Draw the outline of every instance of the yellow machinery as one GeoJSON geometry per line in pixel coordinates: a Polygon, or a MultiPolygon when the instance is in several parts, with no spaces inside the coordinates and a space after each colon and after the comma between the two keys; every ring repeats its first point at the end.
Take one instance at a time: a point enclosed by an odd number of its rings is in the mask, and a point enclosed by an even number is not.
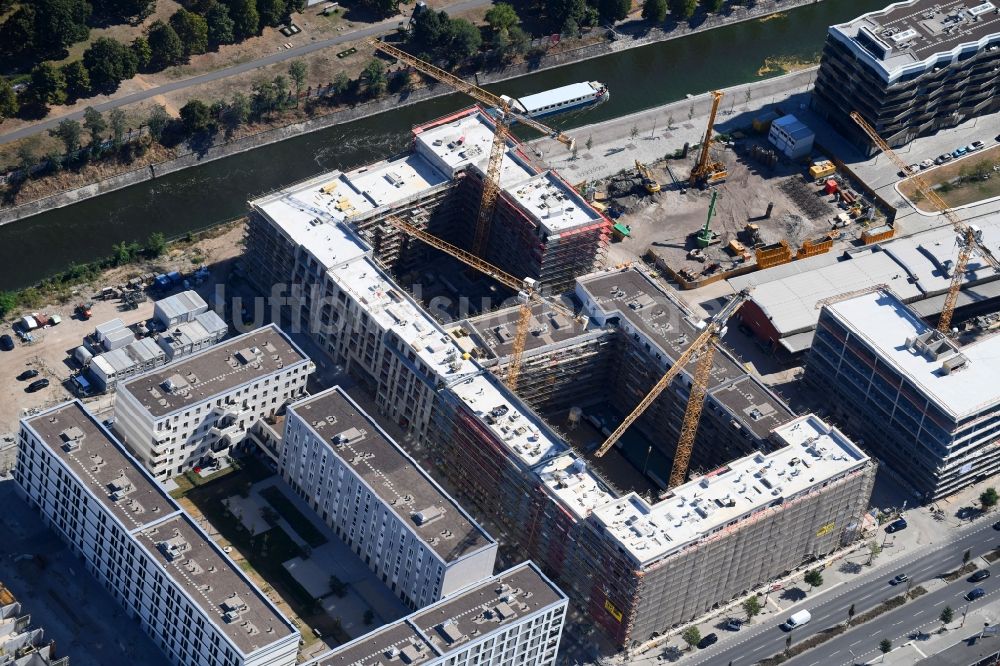
{"type": "Polygon", "coordinates": [[[512,112],[509,97],[495,95],[448,72],[422,60],[400,49],[374,38],[369,41],[375,48],[391,56],[422,73],[450,86],[480,102],[496,109],[495,128],[474,237],[473,252],[478,256],[484,255],[493,213],[500,188],[499,178],[511,121],[515,119],[519,122],[552,137],[572,149],[574,145],[573,139],[531,118],[512,112]]]}
{"type": "Polygon", "coordinates": [[[713,100],[710,115],[702,143],[698,161],[693,168],[690,175],[690,184],[704,187],[724,181],[728,174],[724,162],[712,160],[710,149],[712,142],[715,121],[720,102],[724,94],[720,91],[712,91],[713,100]]]}
{"type": "Polygon", "coordinates": [[[926,200],[951,223],[959,237],[960,251],[951,276],[951,281],[938,322],[938,330],[948,335],[963,278],[973,252],[977,252],[995,271],[1000,272],[1000,263],[982,243],[980,229],[962,222],[924,179],[910,168],[909,164],[897,155],[869,124],[856,112],[851,112],[850,117],[869,137],[873,142],[913,183],[926,200]]]}
{"type": "MultiPolygon", "coordinates": [[[[512,345],[510,365],[507,374],[506,383],[512,390],[516,389],[521,367],[521,361],[530,325],[532,303],[544,301],[538,292],[538,282],[531,278],[519,279],[471,253],[453,245],[393,215],[389,215],[386,220],[401,231],[424,242],[492,278],[518,292],[519,315],[512,345]]],[[[552,308],[571,317],[575,316],[569,310],[550,301],[545,301],[552,308]]]]}
{"type": "Polygon", "coordinates": [[[749,290],[745,290],[728,302],[713,318],[690,346],[677,359],[670,369],[654,386],[638,405],[609,436],[596,452],[597,457],[605,455],[627,430],[682,371],[689,362],[696,359],[693,381],[683,420],[679,439],[668,484],[669,489],[683,483],[686,478],[694,441],[703,407],[718,339],[723,335],[728,318],[751,296],[749,290]]]}
{"type": "Polygon", "coordinates": [[[637,160],[635,162],[636,168],[641,178],[643,186],[649,194],[653,194],[660,191],[661,187],[657,180],[653,177],[652,173],[648,166],[637,160]]]}

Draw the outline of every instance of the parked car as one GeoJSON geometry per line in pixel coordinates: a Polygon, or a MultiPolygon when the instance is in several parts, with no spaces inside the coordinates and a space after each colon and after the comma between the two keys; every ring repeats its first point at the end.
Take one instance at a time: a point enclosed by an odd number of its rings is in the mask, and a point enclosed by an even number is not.
{"type": "Polygon", "coordinates": [[[983,141],[977,141],[979,140],[973,142],[966,147],[969,152],[974,152],[982,149],[986,146],[983,141]]]}
{"type": "Polygon", "coordinates": [[[952,160],[953,156],[949,153],[944,153],[946,154],[939,155],[934,161],[935,164],[940,165],[948,162],[952,160]]]}
{"type": "Polygon", "coordinates": [[[30,393],[36,392],[45,388],[49,387],[49,381],[46,377],[30,383],[26,389],[26,391],[30,393]]]}
{"type": "Polygon", "coordinates": [[[39,373],[38,370],[30,369],[23,372],[16,377],[20,381],[25,381],[32,378],[37,377],[39,373]]]}
{"type": "Polygon", "coordinates": [[[952,152],[952,156],[955,158],[961,157],[967,153],[967,149],[964,147],[959,147],[952,152]]]}
{"type": "Polygon", "coordinates": [[[6,351],[10,351],[14,349],[15,345],[10,335],[6,334],[0,336],[0,349],[6,351]]]}
{"type": "Polygon", "coordinates": [[[982,597],[986,595],[985,589],[981,588],[975,588],[965,595],[965,598],[969,601],[973,601],[982,597]]]}
{"type": "Polygon", "coordinates": [[[992,525],[992,526],[994,530],[1000,531],[1000,521],[996,522],[992,525]]]}
{"type": "Polygon", "coordinates": [[[967,580],[974,583],[980,582],[990,577],[990,571],[986,569],[982,569],[977,571],[971,576],[967,580]]]}
{"type": "Polygon", "coordinates": [[[906,573],[901,573],[890,580],[890,585],[898,585],[905,582],[909,581],[909,577],[906,573]]]}
{"type": "Polygon", "coordinates": [[[885,531],[888,533],[892,533],[900,531],[907,527],[907,523],[904,518],[900,518],[895,521],[891,523],[887,526],[885,531]]]}
{"type": "Polygon", "coordinates": [[[923,169],[929,168],[934,165],[934,161],[931,159],[926,159],[922,161],[921,161],[919,166],[923,169]]]}
{"type": "Polygon", "coordinates": [[[702,638],[698,643],[697,646],[700,649],[704,649],[718,642],[718,636],[714,633],[710,633],[702,638]]]}
{"type": "Polygon", "coordinates": [[[729,631],[739,631],[742,627],[743,621],[738,618],[730,618],[725,622],[724,628],[729,631]]]}

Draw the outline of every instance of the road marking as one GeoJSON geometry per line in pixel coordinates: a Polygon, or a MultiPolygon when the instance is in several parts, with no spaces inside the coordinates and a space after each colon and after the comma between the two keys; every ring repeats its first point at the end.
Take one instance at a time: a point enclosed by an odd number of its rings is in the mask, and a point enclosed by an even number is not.
{"type": "Polygon", "coordinates": [[[861,640],[859,640],[855,642],[850,644],[850,647],[854,647],[854,646],[859,644],[864,641],[861,640]]]}
{"type": "Polygon", "coordinates": [[[939,606],[945,603],[946,603],[947,600],[943,600],[933,605],[936,607],[939,606]]]}
{"type": "Polygon", "coordinates": [[[912,614],[915,616],[922,614],[927,609],[923,609],[914,613],[912,614]]]}

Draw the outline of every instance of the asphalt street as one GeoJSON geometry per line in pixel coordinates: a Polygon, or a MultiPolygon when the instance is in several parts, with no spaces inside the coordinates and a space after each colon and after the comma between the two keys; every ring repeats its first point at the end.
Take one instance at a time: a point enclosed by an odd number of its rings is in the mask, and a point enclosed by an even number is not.
{"type": "MultiPolygon", "coordinates": [[[[973,559],[1000,545],[1000,534],[992,528],[990,522],[984,521],[955,532],[954,538],[914,556],[902,559],[891,567],[882,566],[871,572],[864,573],[850,582],[831,587],[821,595],[814,595],[764,620],[757,620],[740,632],[735,641],[723,639],[715,646],[681,659],[679,663],[716,666],[748,666],[784,650],[787,636],[779,627],[793,612],[804,609],[812,614],[811,622],[793,632],[793,642],[800,642],[847,619],[847,611],[853,603],[856,616],[905,591],[905,586],[895,587],[888,583],[898,573],[908,573],[914,586],[930,581],[938,576],[961,566],[964,551],[970,550],[973,559]]],[[[886,636],[898,644],[898,637],[908,635],[936,621],[941,609],[931,612],[928,608],[950,604],[958,617],[965,604],[961,596],[977,585],[994,594],[997,588],[992,578],[978,584],[969,584],[963,578],[950,585],[922,596],[898,609],[857,627],[787,662],[809,666],[815,663],[832,666],[853,663],[849,652],[853,649],[860,663],[863,652],[877,649],[878,642],[886,636]]],[[[879,557],[893,557],[891,548],[887,548],[879,557]]]]}
{"type": "MultiPolygon", "coordinates": [[[[93,105],[96,110],[103,112],[117,107],[142,101],[164,94],[189,87],[211,82],[298,57],[326,48],[386,33],[395,29],[401,20],[408,20],[405,16],[397,15],[365,28],[356,29],[334,37],[281,51],[260,58],[196,76],[172,82],[93,105]]],[[[0,135],[0,145],[53,128],[64,119],[81,120],[85,111],[80,111],[49,118],[13,131],[0,135]]],[[[452,14],[464,12],[490,5],[493,0],[462,0],[442,7],[452,14]]]]}

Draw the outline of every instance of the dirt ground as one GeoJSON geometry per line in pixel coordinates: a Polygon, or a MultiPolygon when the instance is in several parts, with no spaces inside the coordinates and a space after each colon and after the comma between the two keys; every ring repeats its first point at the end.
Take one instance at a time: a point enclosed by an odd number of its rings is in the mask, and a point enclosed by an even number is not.
{"type": "MultiPolygon", "coordinates": [[[[127,325],[150,319],[153,312],[152,298],[141,304],[138,309],[120,311],[120,300],[100,301],[92,298],[101,286],[120,284],[129,277],[143,273],[176,270],[191,272],[196,265],[192,260],[213,270],[213,277],[198,289],[207,295],[216,281],[223,281],[214,266],[225,267],[242,249],[239,242],[243,233],[243,224],[231,226],[224,234],[170,252],[167,256],[147,265],[134,265],[111,270],[97,283],[80,286],[78,297],[65,304],[52,304],[40,307],[34,311],[60,315],[63,321],[59,325],[33,333],[34,343],[24,344],[14,336],[10,324],[5,322],[0,331],[15,338],[16,348],[8,352],[0,351],[0,433],[15,432],[24,410],[49,407],[72,398],[69,379],[79,369],[68,356],[98,324],[118,317],[127,325]],[[15,377],[27,369],[37,369],[42,377],[50,378],[50,386],[34,394],[24,391],[28,382],[18,382],[15,377]],[[93,317],[87,322],[74,317],[75,304],[84,301],[93,301],[93,317]]],[[[86,401],[93,411],[100,412],[110,407],[110,397],[100,396],[86,401]]],[[[31,313],[22,311],[8,321],[31,313]]]]}
{"type": "MultiPolygon", "coordinates": [[[[923,172],[921,176],[929,185],[936,188],[943,183],[957,179],[965,169],[970,169],[984,161],[994,170],[988,180],[966,183],[956,186],[948,192],[938,192],[941,198],[950,206],[959,206],[994,197],[1000,196],[1000,174],[995,171],[1000,162],[1000,144],[986,149],[923,172]]],[[[915,203],[917,207],[926,212],[933,212],[933,207],[918,194],[915,200],[916,188],[911,179],[906,179],[898,185],[901,193],[915,203]]]]}
{"type": "MultiPolygon", "coordinates": [[[[766,245],[785,240],[795,252],[805,240],[819,240],[833,230],[832,220],[841,211],[833,197],[825,194],[822,187],[810,180],[804,166],[782,158],[773,167],[751,155],[750,145],[768,146],[762,138],[741,140],[737,149],[727,148],[717,154],[726,163],[729,174],[727,181],[709,190],[689,189],[683,194],[681,189],[697,156],[693,150],[689,160],[672,160],[649,166],[662,187],[661,192],[651,195],[636,187],[630,196],[620,197],[613,202],[626,211],[616,221],[630,227],[631,236],[610,246],[608,263],[618,263],[643,256],[648,250],[676,271],[686,269],[697,275],[709,275],[719,270],[730,270],[746,263],[725,248],[732,239],[745,245],[754,263],[753,242],[745,230],[746,225],[751,223],[759,225],[760,242],[766,245]],[[695,235],[705,223],[713,191],[719,193],[710,229],[719,234],[719,242],[704,250],[705,262],[688,258],[688,252],[696,247],[695,235]],[[770,217],[764,219],[769,203],[775,204],[770,217]],[[667,172],[668,165],[674,179],[667,172]]],[[[857,223],[843,230],[835,247],[852,243],[863,229],[857,223]]]]}

